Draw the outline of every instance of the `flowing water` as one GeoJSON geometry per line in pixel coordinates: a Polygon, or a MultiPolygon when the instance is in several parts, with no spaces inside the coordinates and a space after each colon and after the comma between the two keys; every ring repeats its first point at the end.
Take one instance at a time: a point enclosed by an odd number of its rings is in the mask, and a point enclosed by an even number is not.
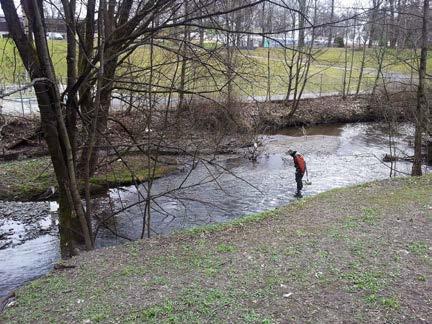
{"type": "MultiPolygon", "coordinates": [[[[357,124],[335,125],[283,131],[275,134],[261,136],[260,156],[254,163],[243,156],[218,156],[209,163],[186,161],[184,169],[155,181],[152,188],[151,221],[153,233],[164,234],[181,229],[216,222],[223,222],[234,218],[287,204],[294,199],[295,188],[294,169],[291,157],[286,154],[288,148],[297,150],[304,155],[307,162],[311,184],[304,187],[304,196],[312,195],[331,189],[389,177],[390,168],[380,160],[388,151],[388,136],[384,127],[375,123],[361,123],[357,124]]],[[[0,218],[0,250],[0,296],[49,271],[59,256],[55,213],[51,212],[48,203],[0,203],[0,215],[10,214],[0,218]],[[34,222],[30,219],[36,219],[37,229],[35,233],[34,222]]],[[[99,211],[109,207],[116,212],[129,205],[135,205],[107,221],[108,228],[99,230],[97,243],[98,247],[118,244],[127,240],[112,235],[113,229],[124,238],[137,239],[142,235],[143,204],[137,204],[146,198],[145,184],[139,188],[131,187],[111,190],[108,198],[95,200],[99,211]]],[[[413,151],[409,144],[413,130],[410,125],[402,125],[394,141],[398,148],[398,155],[412,155],[413,151]]],[[[410,173],[411,163],[397,162],[398,176],[410,173]]]]}

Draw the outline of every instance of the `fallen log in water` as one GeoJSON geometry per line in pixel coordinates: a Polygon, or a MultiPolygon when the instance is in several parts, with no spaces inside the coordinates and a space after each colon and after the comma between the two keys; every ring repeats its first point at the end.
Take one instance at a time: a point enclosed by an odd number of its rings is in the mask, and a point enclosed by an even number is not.
{"type": "Polygon", "coordinates": [[[413,162],[414,158],[414,156],[407,156],[403,157],[387,154],[386,153],[382,160],[384,161],[382,162],[393,162],[398,161],[413,162]]]}

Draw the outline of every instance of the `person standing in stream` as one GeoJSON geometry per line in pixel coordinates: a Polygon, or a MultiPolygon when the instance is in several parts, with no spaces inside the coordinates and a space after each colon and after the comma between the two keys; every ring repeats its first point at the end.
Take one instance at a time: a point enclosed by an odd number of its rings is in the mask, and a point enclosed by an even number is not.
{"type": "Polygon", "coordinates": [[[303,156],[299,153],[290,149],[287,153],[293,157],[294,165],[296,169],[295,175],[295,179],[297,184],[297,190],[295,196],[295,197],[299,198],[303,197],[302,196],[301,190],[303,189],[303,182],[302,180],[304,175],[306,171],[306,163],[303,156]]]}

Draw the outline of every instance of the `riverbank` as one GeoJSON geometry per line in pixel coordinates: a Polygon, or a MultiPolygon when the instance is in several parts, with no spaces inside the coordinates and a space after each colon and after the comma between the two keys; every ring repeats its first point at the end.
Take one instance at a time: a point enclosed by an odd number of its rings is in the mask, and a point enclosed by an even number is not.
{"type": "Polygon", "coordinates": [[[259,115],[264,128],[277,130],[289,127],[318,125],[325,124],[383,121],[387,119],[395,121],[409,121],[411,110],[410,106],[415,107],[414,102],[409,93],[403,98],[400,93],[392,93],[385,103],[379,101],[379,95],[375,99],[370,95],[348,96],[344,98],[338,95],[309,99],[302,99],[298,108],[292,116],[290,116],[290,109],[281,101],[277,101],[269,103],[263,103],[260,107],[259,115]]]}
{"type": "Polygon", "coordinates": [[[16,291],[17,300],[0,318],[4,322],[156,322],[278,322],[286,320],[297,322],[341,322],[349,318],[357,322],[427,322],[432,316],[432,301],[430,295],[432,287],[432,175],[417,178],[402,178],[369,183],[345,189],[337,189],[267,212],[240,219],[234,222],[193,230],[168,237],[160,237],[82,254],[66,263],[76,268],[58,270],[16,291]]]}
{"type": "MultiPolygon", "coordinates": [[[[155,119],[154,125],[144,127],[148,123],[141,113],[126,114],[118,112],[113,115],[108,124],[109,131],[106,135],[111,145],[129,148],[137,144],[129,138],[132,134],[135,139],[147,142],[150,128],[154,131],[153,139],[162,136],[167,145],[172,148],[178,146],[189,151],[191,147],[196,148],[209,154],[222,150],[231,152],[237,147],[245,144],[243,140],[238,138],[240,133],[261,133],[280,130],[289,127],[309,126],[327,124],[381,121],[386,119],[404,121],[409,121],[411,117],[411,107],[415,107],[415,102],[412,93],[402,93],[396,92],[389,95],[385,103],[378,101],[382,96],[377,95],[374,100],[370,95],[349,96],[345,98],[337,95],[306,99],[302,99],[296,112],[291,116],[291,107],[283,101],[261,102],[239,102],[234,104],[229,108],[218,105],[211,101],[199,100],[183,111],[179,112],[175,109],[169,112],[169,126],[163,121],[165,117],[165,111],[159,112],[163,115],[155,119]],[[235,136],[235,143],[231,143],[235,136]],[[123,127],[127,126],[127,132],[123,127]],[[224,136],[225,142],[221,140],[224,136]]],[[[6,161],[36,157],[47,155],[48,151],[40,130],[38,118],[29,116],[25,117],[6,117],[0,124],[0,160],[6,161]]]]}
{"type": "MultiPolygon", "coordinates": [[[[228,117],[223,109],[208,109],[204,104],[193,108],[176,117],[176,128],[159,130],[156,125],[152,135],[144,130],[139,118],[129,115],[117,114],[113,120],[118,119],[121,123],[110,121],[109,144],[117,146],[117,150],[137,151],[135,141],[146,143],[149,135],[162,140],[165,144],[158,148],[158,155],[165,155],[164,160],[169,156],[180,155],[239,153],[239,149],[250,144],[253,137],[250,133],[282,128],[288,126],[337,122],[343,120],[359,120],[357,114],[365,115],[365,98],[360,98],[343,100],[338,97],[326,97],[319,99],[303,100],[299,110],[287,125],[288,108],[279,103],[269,103],[251,108],[246,104],[242,104],[238,113],[228,117]],[[255,126],[252,120],[258,119],[263,120],[255,126]],[[333,107],[335,118],[331,117],[330,107],[333,107]],[[233,129],[222,129],[231,123],[233,129]],[[127,125],[127,132],[119,125],[127,125]],[[323,109],[328,110],[328,114],[323,113],[323,109]],[[237,120],[228,120],[233,117],[237,120]]],[[[37,118],[17,118],[7,117],[0,129],[0,176],[0,200],[15,200],[24,201],[37,200],[41,197],[50,198],[44,195],[50,188],[57,186],[45,143],[42,136],[37,118]]],[[[114,152],[107,147],[107,161],[102,161],[99,173],[91,180],[93,193],[103,192],[107,189],[121,185],[129,185],[147,180],[149,176],[147,157],[137,152],[124,158],[130,166],[116,160],[114,152]],[[129,166],[137,175],[133,178],[128,168],[129,166]]],[[[155,178],[164,175],[174,170],[163,162],[156,167],[155,178]]],[[[150,151],[152,146],[144,149],[150,151]]]]}
{"type": "MultiPolygon", "coordinates": [[[[6,162],[0,163],[0,200],[10,200],[25,201],[46,200],[51,199],[56,197],[56,187],[57,185],[51,161],[48,157],[36,157],[36,158],[6,162]]],[[[147,181],[151,178],[155,179],[167,174],[176,170],[176,161],[172,159],[163,159],[156,167],[152,167],[152,162],[150,162],[150,167],[146,156],[135,154],[129,154],[122,157],[123,160],[118,159],[104,160],[100,165],[95,175],[90,179],[91,191],[94,194],[106,192],[110,188],[127,185],[131,185],[147,181]]]]}

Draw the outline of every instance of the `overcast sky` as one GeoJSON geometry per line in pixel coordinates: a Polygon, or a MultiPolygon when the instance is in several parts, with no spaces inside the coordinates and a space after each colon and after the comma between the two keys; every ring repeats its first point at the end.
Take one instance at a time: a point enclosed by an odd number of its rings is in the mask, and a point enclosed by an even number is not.
{"type": "MultiPolygon", "coordinates": [[[[353,8],[363,8],[367,7],[370,2],[370,0],[335,0],[335,5],[339,11],[344,11],[344,9],[353,8]]],[[[14,0],[14,1],[17,6],[21,2],[18,0],[14,0]]],[[[0,6],[0,16],[4,16],[3,12],[0,6]]],[[[330,3],[330,0],[325,1],[321,0],[318,1],[324,1],[330,3]]],[[[21,13],[20,11],[19,14],[21,13]]]]}

